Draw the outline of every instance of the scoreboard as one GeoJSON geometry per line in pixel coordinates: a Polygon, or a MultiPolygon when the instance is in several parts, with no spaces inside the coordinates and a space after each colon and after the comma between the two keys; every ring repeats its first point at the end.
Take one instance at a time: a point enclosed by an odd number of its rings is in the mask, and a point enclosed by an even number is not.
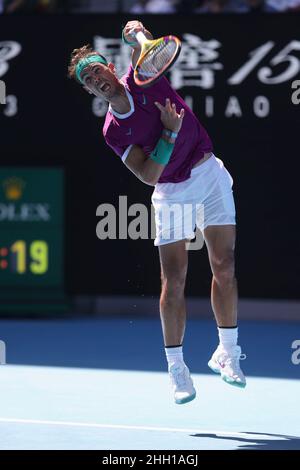
{"type": "Polygon", "coordinates": [[[55,310],[62,307],[64,296],[64,185],[63,170],[59,168],[39,168],[1,167],[0,172],[0,308],[2,312],[14,310],[34,311],[38,309],[55,310]]]}

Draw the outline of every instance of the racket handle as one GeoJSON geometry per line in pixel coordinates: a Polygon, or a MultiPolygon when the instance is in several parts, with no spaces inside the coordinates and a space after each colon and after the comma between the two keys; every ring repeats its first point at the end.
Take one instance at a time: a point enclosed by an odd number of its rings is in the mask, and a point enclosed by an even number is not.
{"type": "Polygon", "coordinates": [[[142,31],[138,31],[140,32],[135,33],[135,36],[140,45],[142,45],[146,42],[148,41],[148,40],[142,31]]]}

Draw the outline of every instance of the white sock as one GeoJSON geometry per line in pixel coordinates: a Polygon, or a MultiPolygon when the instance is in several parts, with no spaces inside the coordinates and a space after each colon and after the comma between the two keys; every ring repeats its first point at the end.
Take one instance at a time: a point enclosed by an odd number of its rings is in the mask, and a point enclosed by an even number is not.
{"type": "Polygon", "coordinates": [[[183,353],[182,346],[177,346],[179,347],[166,347],[165,350],[167,360],[169,369],[173,364],[180,362],[184,362],[183,359],[183,353]]]}
{"type": "Polygon", "coordinates": [[[225,350],[228,350],[233,348],[237,345],[238,335],[238,327],[230,328],[226,328],[218,327],[218,331],[220,344],[225,350]]]}

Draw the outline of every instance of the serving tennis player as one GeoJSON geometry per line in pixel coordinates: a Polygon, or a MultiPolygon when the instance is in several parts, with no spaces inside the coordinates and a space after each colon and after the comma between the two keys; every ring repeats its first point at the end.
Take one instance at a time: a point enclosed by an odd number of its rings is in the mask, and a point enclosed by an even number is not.
{"type": "Polygon", "coordinates": [[[155,244],[159,250],[161,269],[161,281],[160,312],[166,356],[176,404],[187,403],[195,398],[196,392],[189,370],[184,361],[182,348],[186,322],[186,312],[184,291],[188,266],[188,255],[185,242],[194,236],[195,225],[186,224],[183,211],[177,211],[175,217],[163,217],[166,212],[172,213],[172,208],[187,206],[190,210],[188,218],[202,230],[207,249],[212,273],[211,302],[218,329],[219,343],[208,364],[212,371],[219,374],[226,383],[243,388],[247,384],[239,360],[245,358],[238,343],[237,310],[237,286],[234,255],[236,232],[235,205],[232,190],[233,181],[223,162],[214,155],[211,139],[197,118],[183,100],[173,89],[165,76],[146,88],[136,84],[133,72],[141,53],[141,46],[137,39],[137,33],[142,32],[148,40],[153,40],[152,35],[138,20],[127,22],[122,34],[123,41],[132,48],[132,62],[125,76],[117,78],[114,65],[107,62],[106,58],[88,46],[73,50],[69,67],[69,76],[77,81],[89,93],[105,99],[109,104],[102,133],[107,143],[121,159],[124,164],[143,182],[154,187],[152,202],[155,210],[156,232],[155,244]],[[200,206],[204,207],[204,218],[199,222],[196,212],[200,206]]]}

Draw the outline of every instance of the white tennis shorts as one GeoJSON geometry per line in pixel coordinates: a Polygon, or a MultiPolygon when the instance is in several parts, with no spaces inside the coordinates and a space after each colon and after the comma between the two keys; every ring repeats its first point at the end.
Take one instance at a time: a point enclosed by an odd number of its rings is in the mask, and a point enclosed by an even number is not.
{"type": "Polygon", "coordinates": [[[191,176],[188,180],[178,183],[157,183],[154,191],[152,195],[152,203],[154,207],[155,216],[156,236],[154,243],[157,246],[174,242],[185,239],[194,239],[196,226],[202,231],[208,226],[213,225],[236,225],[236,216],[235,207],[232,189],[233,183],[233,179],[221,160],[212,155],[208,160],[195,168],[191,172],[191,176]]]}

